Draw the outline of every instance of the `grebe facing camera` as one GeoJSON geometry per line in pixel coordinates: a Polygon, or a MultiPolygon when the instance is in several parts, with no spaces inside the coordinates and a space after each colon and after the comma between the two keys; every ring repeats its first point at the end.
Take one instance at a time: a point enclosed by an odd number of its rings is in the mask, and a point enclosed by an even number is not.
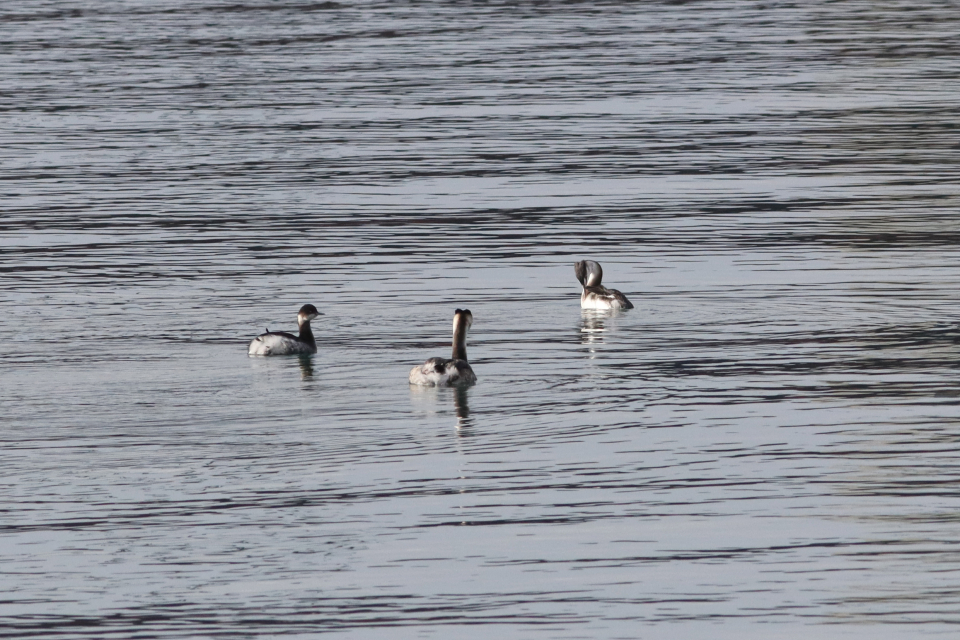
{"type": "Polygon", "coordinates": [[[297,317],[299,329],[299,335],[295,335],[285,332],[271,332],[267,328],[267,332],[256,337],[249,345],[248,355],[266,356],[283,355],[300,355],[313,354],[317,352],[316,343],[309,322],[320,314],[313,304],[305,304],[299,311],[297,317]]]}
{"type": "Polygon", "coordinates": [[[581,308],[586,309],[606,310],[611,309],[632,309],[634,306],[619,290],[609,289],[601,285],[602,275],[602,269],[597,262],[590,260],[575,262],[575,275],[583,287],[581,298],[581,308]]]}
{"type": "Polygon", "coordinates": [[[440,386],[475,383],[477,379],[467,360],[465,344],[467,332],[472,323],[472,313],[468,310],[456,309],[453,320],[453,334],[452,359],[446,359],[438,357],[431,358],[422,364],[414,367],[410,372],[408,380],[412,384],[427,386],[440,386]]]}

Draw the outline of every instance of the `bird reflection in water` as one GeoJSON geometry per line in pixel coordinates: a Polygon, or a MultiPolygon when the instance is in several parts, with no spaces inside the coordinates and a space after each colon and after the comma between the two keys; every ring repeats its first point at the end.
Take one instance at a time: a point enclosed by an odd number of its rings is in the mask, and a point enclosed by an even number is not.
{"type": "Polygon", "coordinates": [[[446,413],[452,403],[457,420],[454,426],[458,436],[469,436],[473,425],[468,402],[469,386],[443,387],[425,387],[417,385],[410,385],[411,400],[417,413],[424,413],[428,415],[436,415],[446,413]]]}
{"type": "Polygon", "coordinates": [[[302,355],[298,357],[302,381],[307,381],[312,379],[314,374],[314,369],[311,355],[302,355]]]}
{"type": "Polygon", "coordinates": [[[464,386],[459,386],[454,389],[454,401],[457,420],[455,427],[459,436],[464,437],[471,435],[473,420],[469,417],[470,413],[468,402],[468,387],[464,386]]]}
{"type": "MultiPolygon", "coordinates": [[[[604,335],[608,330],[607,325],[610,321],[618,316],[620,312],[617,310],[581,310],[580,337],[581,344],[589,346],[603,344],[604,340],[604,335]]],[[[588,350],[593,354],[593,349],[588,350]]]]}

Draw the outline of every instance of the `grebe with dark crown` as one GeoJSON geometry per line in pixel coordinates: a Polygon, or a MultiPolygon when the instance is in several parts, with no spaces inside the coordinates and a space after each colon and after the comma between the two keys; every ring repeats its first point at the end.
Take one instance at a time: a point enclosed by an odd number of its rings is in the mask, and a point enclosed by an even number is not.
{"type": "Polygon", "coordinates": [[[477,379],[467,360],[465,344],[467,332],[472,324],[472,313],[468,310],[456,309],[453,321],[453,332],[452,359],[446,359],[438,357],[430,358],[421,365],[415,366],[410,372],[408,381],[412,384],[427,386],[440,386],[464,384],[474,384],[477,379]]]}
{"type": "Polygon", "coordinates": [[[315,306],[311,304],[306,304],[300,308],[297,318],[299,329],[299,335],[295,335],[285,332],[271,332],[268,328],[266,333],[259,335],[249,344],[248,355],[268,356],[277,355],[300,355],[313,354],[317,352],[317,346],[310,325],[310,321],[320,315],[315,306]]]}
{"type": "Polygon", "coordinates": [[[584,260],[575,263],[575,275],[583,287],[581,298],[581,308],[602,310],[613,309],[630,309],[635,306],[619,291],[614,289],[609,289],[601,285],[602,275],[602,268],[597,262],[590,260],[584,260]]]}

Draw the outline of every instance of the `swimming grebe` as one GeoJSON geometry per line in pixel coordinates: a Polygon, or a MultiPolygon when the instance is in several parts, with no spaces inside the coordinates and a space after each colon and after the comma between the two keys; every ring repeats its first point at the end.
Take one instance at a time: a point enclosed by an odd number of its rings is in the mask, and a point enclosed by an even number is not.
{"type": "Polygon", "coordinates": [[[317,352],[316,342],[310,327],[310,321],[320,315],[315,306],[310,303],[301,307],[297,317],[299,329],[299,335],[295,335],[285,332],[271,332],[267,328],[267,332],[258,336],[249,344],[248,355],[270,356],[275,355],[313,354],[317,352]]]}
{"type": "Polygon", "coordinates": [[[431,358],[421,365],[415,366],[409,373],[409,383],[427,386],[438,386],[464,384],[473,384],[478,379],[467,361],[465,343],[467,331],[472,324],[472,313],[468,310],[456,309],[453,320],[453,338],[452,359],[446,359],[438,357],[431,358]]]}
{"type": "Polygon", "coordinates": [[[601,286],[602,274],[601,266],[597,262],[589,260],[575,262],[575,275],[583,287],[581,299],[581,308],[602,310],[609,309],[630,309],[635,306],[619,291],[601,286]]]}

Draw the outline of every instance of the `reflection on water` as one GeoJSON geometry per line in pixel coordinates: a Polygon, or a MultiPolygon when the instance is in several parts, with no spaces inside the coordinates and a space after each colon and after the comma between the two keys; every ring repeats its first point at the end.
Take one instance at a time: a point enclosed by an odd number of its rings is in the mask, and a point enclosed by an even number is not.
{"type": "Polygon", "coordinates": [[[301,379],[305,381],[314,377],[313,356],[311,355],[297,355],[301,372],[301,379]]]}
{"type": "MultiPolygon", "coordinates": [[[[620,310],[603,310],[581,309],[580,334],[580,340],[582,345],[594,345],[603,344],[604,340],[604,334],[608,331],[607,324],[611,324],[611,329],[615,326],[614,322],[619,315],[624,312],[620,310]]],[[[596,353],[591,348],[590,353],[596,353]]]]}
{"type": "Polygon", "coordinates": [[[443,387],[409,385],[411,402],[416,412],[427,415],[445,416],[453,414],[457,417],[454,425],[457,435],[462,436],[470,435],[470,431],[473,425],[473,419],[470,415],[469,398],[469,387],[465,386],[443,387]]]}
{"type": "Polygon", "coordinates": [[[473,420],[470,416],[470,411],[468,401],[468,387],[464,386],[459,386],[453,389],[455,408],[457,419],[456,427],[458,436],[470,436],[473,425],[473,420]]]}
{"type": "Polygon", "coordinates": [[[1,636],[65,638],[315,636],[326,633],[418,637],[835,637],[954,636],[960,617],[956,520],[960,441],[958,390],[960,279],[957,68],[960,16],[954,3],[864,2],[414,3],[271,1],[25,0],[0,7],[0,164],[0,358],[1,636]],[[476,313],[468,351],[480,382],[468,389],[417,389],[406,384],[409,367],[449,348],[449,316],[457,306],[476,313]],[[305,302],[319,305],[314,358],[247,358],[248,340],[305,302]],[[638,308],[612,315],[582,310],[570,264],[585,255],[603,264],[638,308]]]}

